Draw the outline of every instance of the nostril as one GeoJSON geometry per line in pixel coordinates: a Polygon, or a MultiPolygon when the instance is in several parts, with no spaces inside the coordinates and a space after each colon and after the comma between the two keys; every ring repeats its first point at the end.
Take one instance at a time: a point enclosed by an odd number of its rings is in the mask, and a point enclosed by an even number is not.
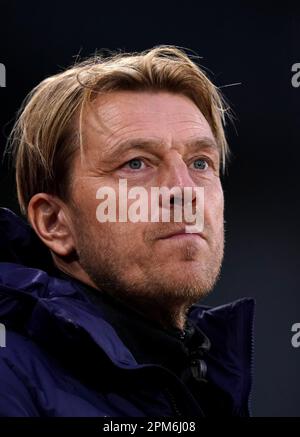
{"type": "Polygon", "coordinates": [[[182,197],[180,195],[176,196],[177,195],[172,195],[170,198],[170,206],[176,206],[174,205],[182,206],[182,197]]]}

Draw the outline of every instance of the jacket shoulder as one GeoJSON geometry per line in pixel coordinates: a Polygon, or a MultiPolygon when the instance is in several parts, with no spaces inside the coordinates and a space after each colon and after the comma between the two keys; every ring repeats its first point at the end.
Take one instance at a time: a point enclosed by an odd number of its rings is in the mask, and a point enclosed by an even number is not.
{"type": "MultiPolygon", "coordinates": [[[[38,344],[16,332],[8,330],[6,341],[6,347],[0,347],[0,417],[89,417],[114,416],[118,415],[118,408],[114,400],[117,395],[112,393],[105,394],[94,390],[93,387],[87,386],[69,372],[51,355],[38,344]]],[[[121,397],[119,402],[124,402],[121,397]]]]}

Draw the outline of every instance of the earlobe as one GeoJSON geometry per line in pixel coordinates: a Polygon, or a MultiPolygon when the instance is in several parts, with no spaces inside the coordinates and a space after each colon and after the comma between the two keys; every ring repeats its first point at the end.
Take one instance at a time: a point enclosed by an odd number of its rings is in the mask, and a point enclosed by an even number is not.
{"type": "Polygon", "coordinates": [[[62,201],[55,196],[50,195],[46,193],[38,193],[31,198],[28,208],[28,220],[38,236],[49,248],[55,254],[59,256],[68,256],[75,249],[70,220],[68,218],[66,209],[62,201]]]}

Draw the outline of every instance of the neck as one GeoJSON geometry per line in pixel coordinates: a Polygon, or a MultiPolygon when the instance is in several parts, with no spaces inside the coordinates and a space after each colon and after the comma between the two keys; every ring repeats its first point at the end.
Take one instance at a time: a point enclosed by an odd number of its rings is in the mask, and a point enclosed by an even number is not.
{"type": "Polygon", "coordinates": [[[187,318],[187,312],[190,306],[186,304],[171,302],[169,298],[167,302],[153,300],[153,296],[148,298],[140,298],[135,295],[131,296],[127,294],[126,296],[121,296],[114,294],[113,297],[120,301],[120,303],[124,304],[135,311],[141,316],[158,325],[159,325],[165,329],[176,328],[182,331],[184,330],[187,318]]]}

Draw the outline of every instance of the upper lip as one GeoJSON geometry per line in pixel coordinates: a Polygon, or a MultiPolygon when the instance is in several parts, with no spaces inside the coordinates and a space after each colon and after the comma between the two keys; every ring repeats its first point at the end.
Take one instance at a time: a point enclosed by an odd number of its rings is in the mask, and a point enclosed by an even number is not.
{"type": "MultiPolygon", "coordinates": [[[[192,234],[187,232],[186,231],[186,227],[183,227],[183,228],[172,231],[166,234],[161,236],[160,239],[164,239],[172,237],[177,235],[184,234],[192,234]]],[[[200,232],[194,232],[196,233],[191,233],[201,236],[203,238],[204,238],[203,234],[200,232]]]]}

